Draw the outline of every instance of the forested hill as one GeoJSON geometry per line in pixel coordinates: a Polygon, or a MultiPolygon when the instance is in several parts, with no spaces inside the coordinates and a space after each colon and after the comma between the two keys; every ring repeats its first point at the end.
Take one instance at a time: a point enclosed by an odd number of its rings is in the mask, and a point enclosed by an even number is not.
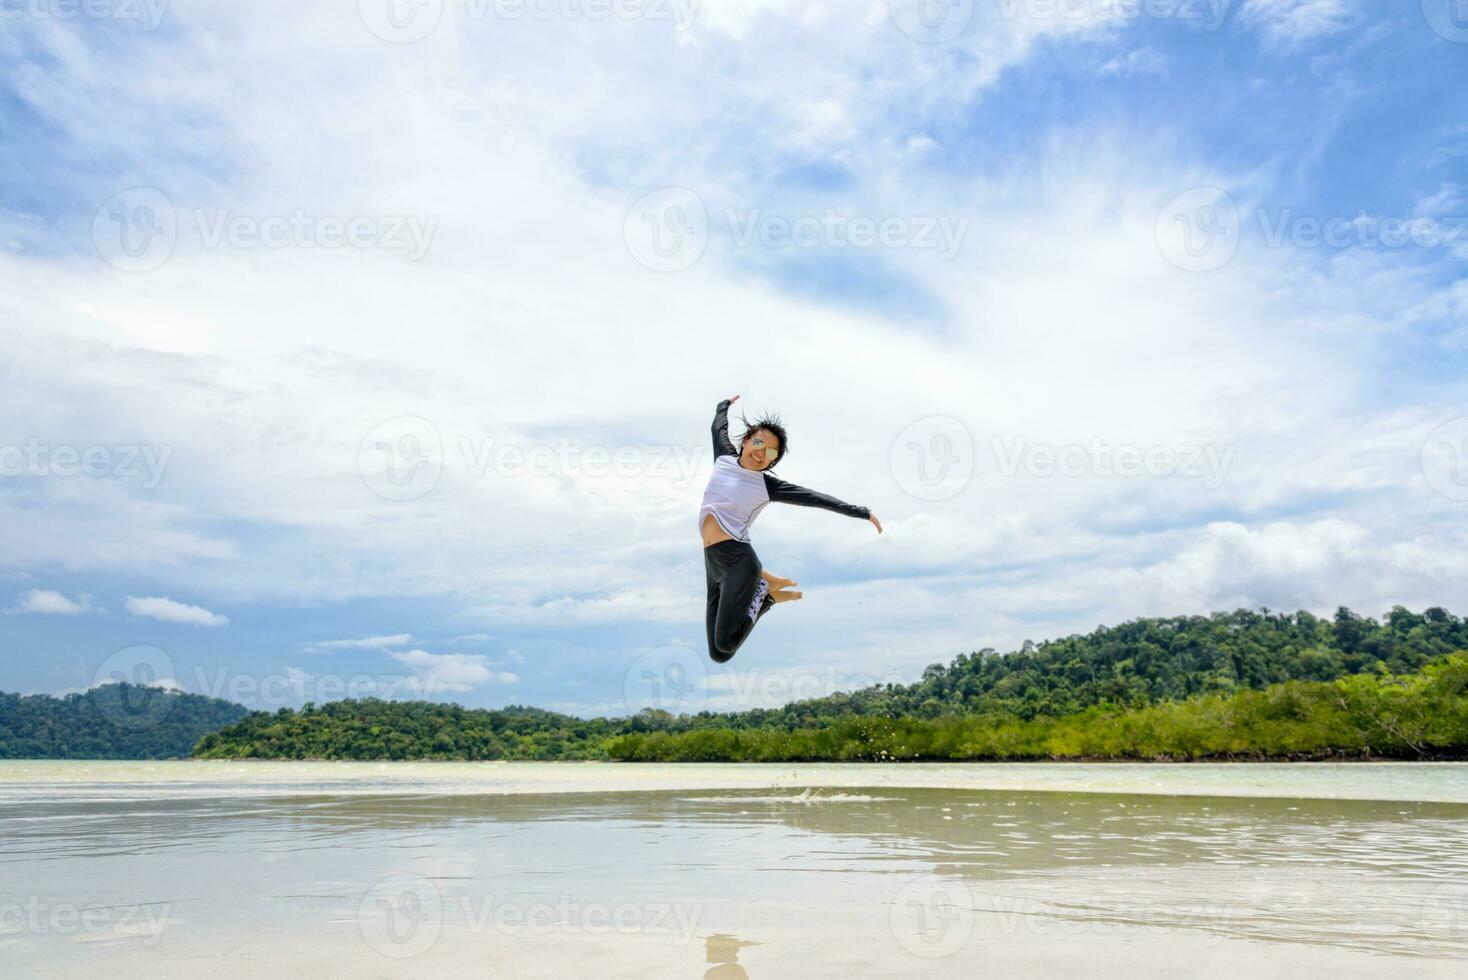
{"type": "Polygon", "coordinates": [[[1398,607],[1380,622],[1341,609],[1334,618],[1245,611],[1210,616],[1144,619],[1003,654],[988,650],[962,655],[947,665],[931,665],[915,684],[877,686],[769,710],[676,716],[650,709],[628,718],[584,720],[531,708],[480,710],[419,702],[350,701],[257,715],[201,741],[197,754],[215,758],[421,758],[522,759],[605,758],[616,736],[665,732],[817,729],[844,718],[867,716],[915,720],[978,715],[1012,717],[1018,721],[1071,716],[1089,710],[1135,709],[1205,695],[1232,695],[1290,681],[1324,682],[1359,674],[1413,675],[1431,660],[1468,648],[1468,623],[1438,608],[1417,614],[1398,607]]]}
{"type": "Polygon", "coordinates": [[[1020,650],[1002,655],[989,648],[926,668],[920,681],[909,685],[883,685],[798,703],[773,711],[759,710],[717,717],[721,727],[802,727],[833,715],[856,714],[932,717],[944,714],[999,710],[1024,719],[1072,714],[1094,705],[1136,707],[1203,694],[1226,694],[1292,680],[1325,681],[1363,672],[1413,673],[1433,658],[1468,649],[1468,621],[1435,607],[1418,614],[1397,606],[1379,622],[1341,607],[1331,619],[1305,612],[1287,613],[1241,610],[1210,615],[1141,619],[1054,641],[1026,642],[1020,650]]]}
{"type": "Polygon", "coordinates": [[[111,684],[59,698],[48,695],[19,695],[0,692],[0,759],[140,759],[187,758],[202,735],[238,722],[251,713],[243,706],[221,699],[127,684],[111,684]]]}
{"type": "Polygon", "coordinates": [[[915,684],[878,686],[766,710],[677,716],[650,710],[622,719],[580,719],[529,707],[487,711],[418,702],[353,701],[254,715],[241,706],[219,699],[122,684],[61,697],[0,694],[0,758],[170,758],[198,754],[218,757],[343,758],[605,758],[608,739],[620,735],[701,730],[790,730],[818,728],[852,716],[922,719],[988,714],[1028,720],[1072,716],[1090,709],[1132,709],[1204,695],[1229,695],[1290,681],[1324,682],[1362,673],[1416,674],[1428,661],[1468,648],[1468,622],[1438,608],[1417,614],[1398,606],[1380,621],[1340,609],[1333,618],[1243,610],[1204,616],[1141,619],[1058,640],[1032,643],[1006,655],[987,649],[928,667],[915,684]]]}

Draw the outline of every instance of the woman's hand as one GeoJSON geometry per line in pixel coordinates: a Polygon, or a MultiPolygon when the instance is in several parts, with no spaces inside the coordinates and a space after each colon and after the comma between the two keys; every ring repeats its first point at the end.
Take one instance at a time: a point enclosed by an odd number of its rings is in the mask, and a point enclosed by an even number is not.
{"type": "Polygon", "coordinates": [[[728,399],[729,404],[731,405],[739,400],[741,396],[737,394],[728,399]]]}
{"type": "Polygon", "coordinates": [[[883,529],[881,524],[876,515],[871,515],[869,518],[870,522],[874,525],[879,534],[883,533],[883,529]]]}

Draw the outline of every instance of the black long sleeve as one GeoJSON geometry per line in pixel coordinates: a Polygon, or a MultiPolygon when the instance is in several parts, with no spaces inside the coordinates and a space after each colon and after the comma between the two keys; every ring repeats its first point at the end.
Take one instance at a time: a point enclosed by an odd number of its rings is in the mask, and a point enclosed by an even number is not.
{"type": "Polygon", "coordinates": [[[869,508],[849,504],[829,495],[783,481],[766,472],[764,478],[770,500],[800,506],[813,507],[828,510],[842,515],[865,520],[871,517],[869,508]]]}
{"type": "Polygon", "coordinates": [[[715,458],[727,455],[737,456],[738,452],[730,441],[728,434],[728,411],[731,404],[730,400],[724,400],[718,404],[712,426],[712,432],[713,450],[715,458]]]}

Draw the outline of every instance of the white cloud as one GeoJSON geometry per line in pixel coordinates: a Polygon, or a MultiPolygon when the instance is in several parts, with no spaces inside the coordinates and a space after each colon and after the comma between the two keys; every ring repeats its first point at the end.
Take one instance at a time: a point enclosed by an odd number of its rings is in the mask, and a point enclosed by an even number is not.
{"type": "Polygon", "coordinates": [[[19,596],[15,605],[8,612],[24,614],[64,615],[70,616],[103,611],[94,605],[88,596],[82,596],[74,600],[57,591],[36,589],[27,591],[19,596]]]}
{"type": "Polygon", "coordinates": [[[392,658],[413,670],[414,692],[429,695],[443,693],[464,693],[484,684],[516,684],[519,678],[513,673],[494,670],[485,656],[461,654],[433,654],[420,649],[393,653],[392,658]]]}
{"type": "Polygon", "coordinates": [[[1105,76],[1124,77],[1140,74],[1166,74],[1171,64],[1170,59],[1149,47],[1143,47],[1112,58],[1101,66],[1100,73],[1105,76]]]}
{"type": "Polygon", "coordinates": [[[1240,12],[1240,20],[1245,26],[1259,30],[1268,44],[1277,47],[1290,47],[1341,32],[1358,21],[1361,15],[1359,0],[1247,0],[1240,12]]]}
{"type": "Polygon", "coordinates": [[[316,652],[343,649],[363,649],[380,650],[392,647],[406,645],[412,641],[412,635],[407,633],[371,636],[353,639],[344,639],[314,642],[305,645],[305,649],[316,652]]]}
{"type": "Polygon", "coordinates": [[[165,622],[217,627],[228,625],[229,621],[227,616],[215,613],[201,607],[182,603],[166,597],[141,597],[127,596],[125,602],[126,610],[133,616],[154,619],[165,622]]]}

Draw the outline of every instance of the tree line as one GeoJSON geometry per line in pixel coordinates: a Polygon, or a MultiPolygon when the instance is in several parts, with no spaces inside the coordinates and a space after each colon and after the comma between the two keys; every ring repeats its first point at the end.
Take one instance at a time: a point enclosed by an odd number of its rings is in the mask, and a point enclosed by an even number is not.
{"type": "MultiPolygon", "coordinates": [[[[350,759],[714,759],[1231,757],[1262,753],[1270,757],[1412,752],[1375,728],[1348,729],[1326,715],[1336,683],[1356,684],[1394,677],[1418,698],[1444,691],[1410,686],[1424,668],[1468,647],[1468,623],[1440,608],[1417,614],[1398,606],[1380,621],[1340,608],[1334,617],[1242,610],[1214,615],[1142,619],[1001,654],[987,648],[928,668],[916,683],[877,685],[772,709],[681,715],[650,709],[622,719],[584,719],[528,707],[488,710],[425,702],[343,701],[252,715],[200,741],[195,754],[205,758],[350,759]],[[1277,729],[1239,719],[1265,718],[1278,697],[1317,698],[1303,729],[1277,729]],[[1127,733],[1152,732],[1126,751],[1127,733]],[[1196,741],[1214,725],[1213,740],[1196,741]]],[[[1454,730],[1451,700],[1435,703],[1449,732],[1454,730]]],[[[1431,752],[1455,751],[1452,743],[1427,742],[1431,752]]],[[[1391,705],[1395,696],[1385,687],[1378,705],[1391,705]]]]}

